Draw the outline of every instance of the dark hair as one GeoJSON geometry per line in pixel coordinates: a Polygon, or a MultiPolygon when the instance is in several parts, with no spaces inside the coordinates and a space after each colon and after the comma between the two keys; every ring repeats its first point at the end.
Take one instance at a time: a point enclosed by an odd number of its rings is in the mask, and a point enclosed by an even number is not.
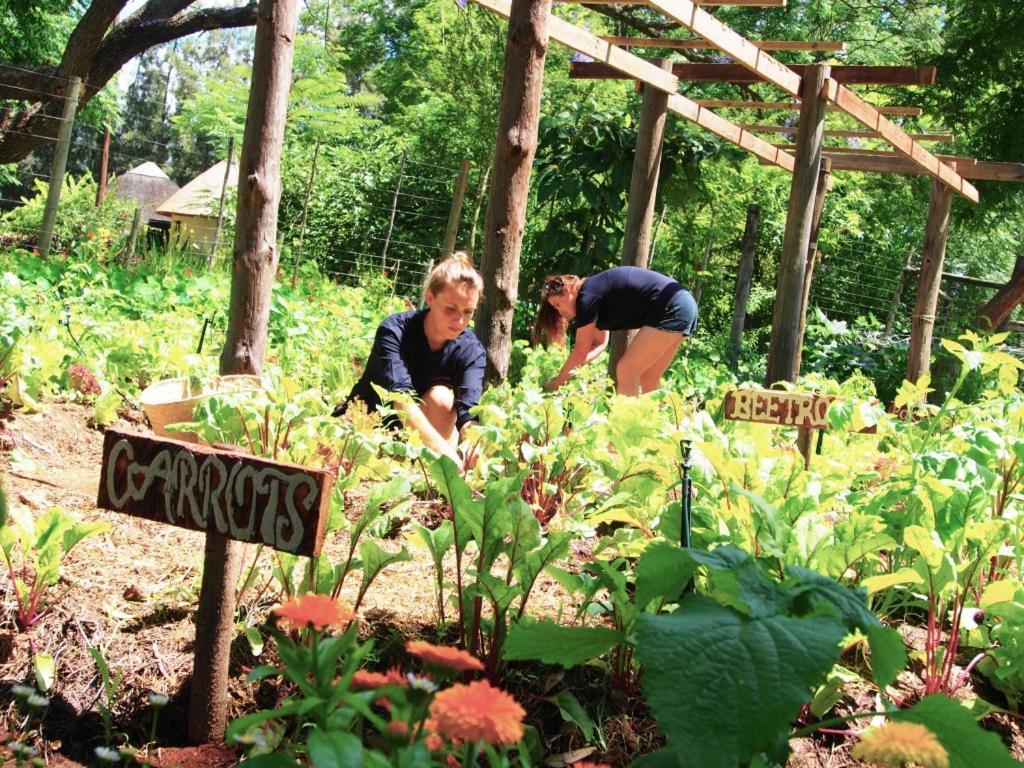
{"type": "Polygon", "coordinates": [[[533,344],[540,344],[561,346],[565,345],[568,323],[548,301],[549,296],[558,296],[564,293],[567,286],[580,284],[583,280],[575,275],[554,275],[546,277],[542,286],[540,296],[540,308],[534,324],[532,338],[533,344]]]}

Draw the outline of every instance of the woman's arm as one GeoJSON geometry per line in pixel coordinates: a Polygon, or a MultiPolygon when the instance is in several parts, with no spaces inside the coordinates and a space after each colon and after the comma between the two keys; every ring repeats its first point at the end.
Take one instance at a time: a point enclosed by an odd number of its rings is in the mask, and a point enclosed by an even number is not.
{"type": "Polygon", "coordinates": [[[544,385],[546,390],[556,390],[567,382],[572,371],[596,358],[603,350],[607,343],[608,336],[607,332],[598,330],[595,321],[577,329],[575,343],[568,357],[558,375],[544,385]]]}
{"type": "Polygon", "coordinates": [[[416,430],[422,436],[424,443],[430,450],[439,455],[445,455],[452,459],[458,466],[462,466],[463,459],[452,445],[434,427],[427,418],[418,404],[410,402],[396,406],[403,414],[406,425],[416,430]]]}

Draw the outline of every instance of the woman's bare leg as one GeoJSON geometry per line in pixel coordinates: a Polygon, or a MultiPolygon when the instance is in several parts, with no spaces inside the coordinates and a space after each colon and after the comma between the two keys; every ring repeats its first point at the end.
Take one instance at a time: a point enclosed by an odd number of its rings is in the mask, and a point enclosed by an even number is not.
{"type": "MultiPolygon", "coordinates": [[[[668,356],[667,367],[684,337],[680,334],[649,327],[642,327],[616,366],[616,376],[617,390],[620,394],[636,396],[643,392],[641,378],[647,370],[658,364],[664,357],[668,356]]],[[[658,373],[657,380],[664,371],[663,367],[658,373]]]]}
{"type": "Polygon", "coordinates": [[[456,432],[455,428],[456,416],[454,404],[455,398],[454,392],[451,388],[439,385],[429,388],[422,398],[421,408],[427,419],[442,437],[453,443],[456,439],[456,432]]]}
{"type": "Polygon", "coordinates": [[[641,374],[640,381],[641,393],[647,393],[655,390],[660,387],[663,375],[674,359],[682,343],[687,338],[680,334],[673,334],[679,339],[676,343],[669,346],[661,356],[656,360],[654,364],[641,374]]]}

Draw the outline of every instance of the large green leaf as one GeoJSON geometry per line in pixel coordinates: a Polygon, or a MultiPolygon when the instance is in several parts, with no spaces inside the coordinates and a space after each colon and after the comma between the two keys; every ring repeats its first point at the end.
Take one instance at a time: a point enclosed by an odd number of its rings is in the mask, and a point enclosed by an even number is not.
{"type": "Polygon", "coordinates": [[[482,502],[473,498],[473,492],[462,476],[454,461],[446,456],[441,456],[429,464],[430,475],[437,485],[440,492],[449,502],[451,506],[456,537],[456,548],[460,554],[474,535],[474,521],[482,517],[482,502]]]}
{"type": "Polygon", "coordinates": [[[505,644],[503,656],[507,660],[535,660],[551,664],[558,664],[567,669],[599,657],[617,645],[625,642],[625,637],[622,633],[603,627],[565,627],[546,620],[532,624],[518,623],[513,625],[505,644]]]}
{"type": "Polygon", "coordinates": [[[838,657],[845,628],[833,618],[750,617],[698,595],[687,595],[674,614],[641,615],[637,622],[637,654],[644,667],[643,685],[646,699],[670,747],[679,757],[680,765],[698,768],[734,768],[751,760],[756,753],[777,748],[802,705],[810,700],[812,689],[823,682],[838,657]]]}
{"type": "Polygon", "coordinates": [[[949,760],[948,768],[1019,768],[1021,764],[1012,758],[997,734],[982,729],[969,710],[957,702],[941,694],[934,694],[923,699],[910,709],[894,712],[889,716],[893,720],[918,723],[927,727],[936,737],[947,752],[949,760]]]}
{"type": "Polygon", "coordinates": [[[673,602],[682,594],[683,589],[696,571],[697,565],[691,556],[684,550],[667,542],[657,542],[646,549],[638,561],[635,572],[636,594],[636,604],[641,609],[646,608],[653,600],[658,599],[673,602]]]}

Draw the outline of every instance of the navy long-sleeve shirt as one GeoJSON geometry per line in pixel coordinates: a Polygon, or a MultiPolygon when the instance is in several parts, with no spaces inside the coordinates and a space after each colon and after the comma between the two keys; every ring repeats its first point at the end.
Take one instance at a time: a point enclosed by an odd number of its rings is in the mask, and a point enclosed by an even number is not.
{"type": "Polygon", "coordinates": [[[433,386],[442,385],[452,389],[455,395],[456,429],[473,419],[468,410],[478,403],[482,394],[486,357],[485,349],[473,331],[468,329],[437,351],[431,350],[424,331],[424,320],[427,310],[402,312],[389,316],[379,326],[363,375],[353,388],[348,400],[357,397],[365,402],[371,411],[381,403],[372,383],[390,392],[414,392],[421,396],[433,386]]]}
{"type": "Polygon", "coordinates": [[[672,298],[685,289],[678,281],[652,270],[629,266],[620,266],[599,273],[585,280],[577,295],[575,323],[577,328],[596,322],[597,329],[614,331],[640,328],[646,326],[657,326],[672,298]]]}

